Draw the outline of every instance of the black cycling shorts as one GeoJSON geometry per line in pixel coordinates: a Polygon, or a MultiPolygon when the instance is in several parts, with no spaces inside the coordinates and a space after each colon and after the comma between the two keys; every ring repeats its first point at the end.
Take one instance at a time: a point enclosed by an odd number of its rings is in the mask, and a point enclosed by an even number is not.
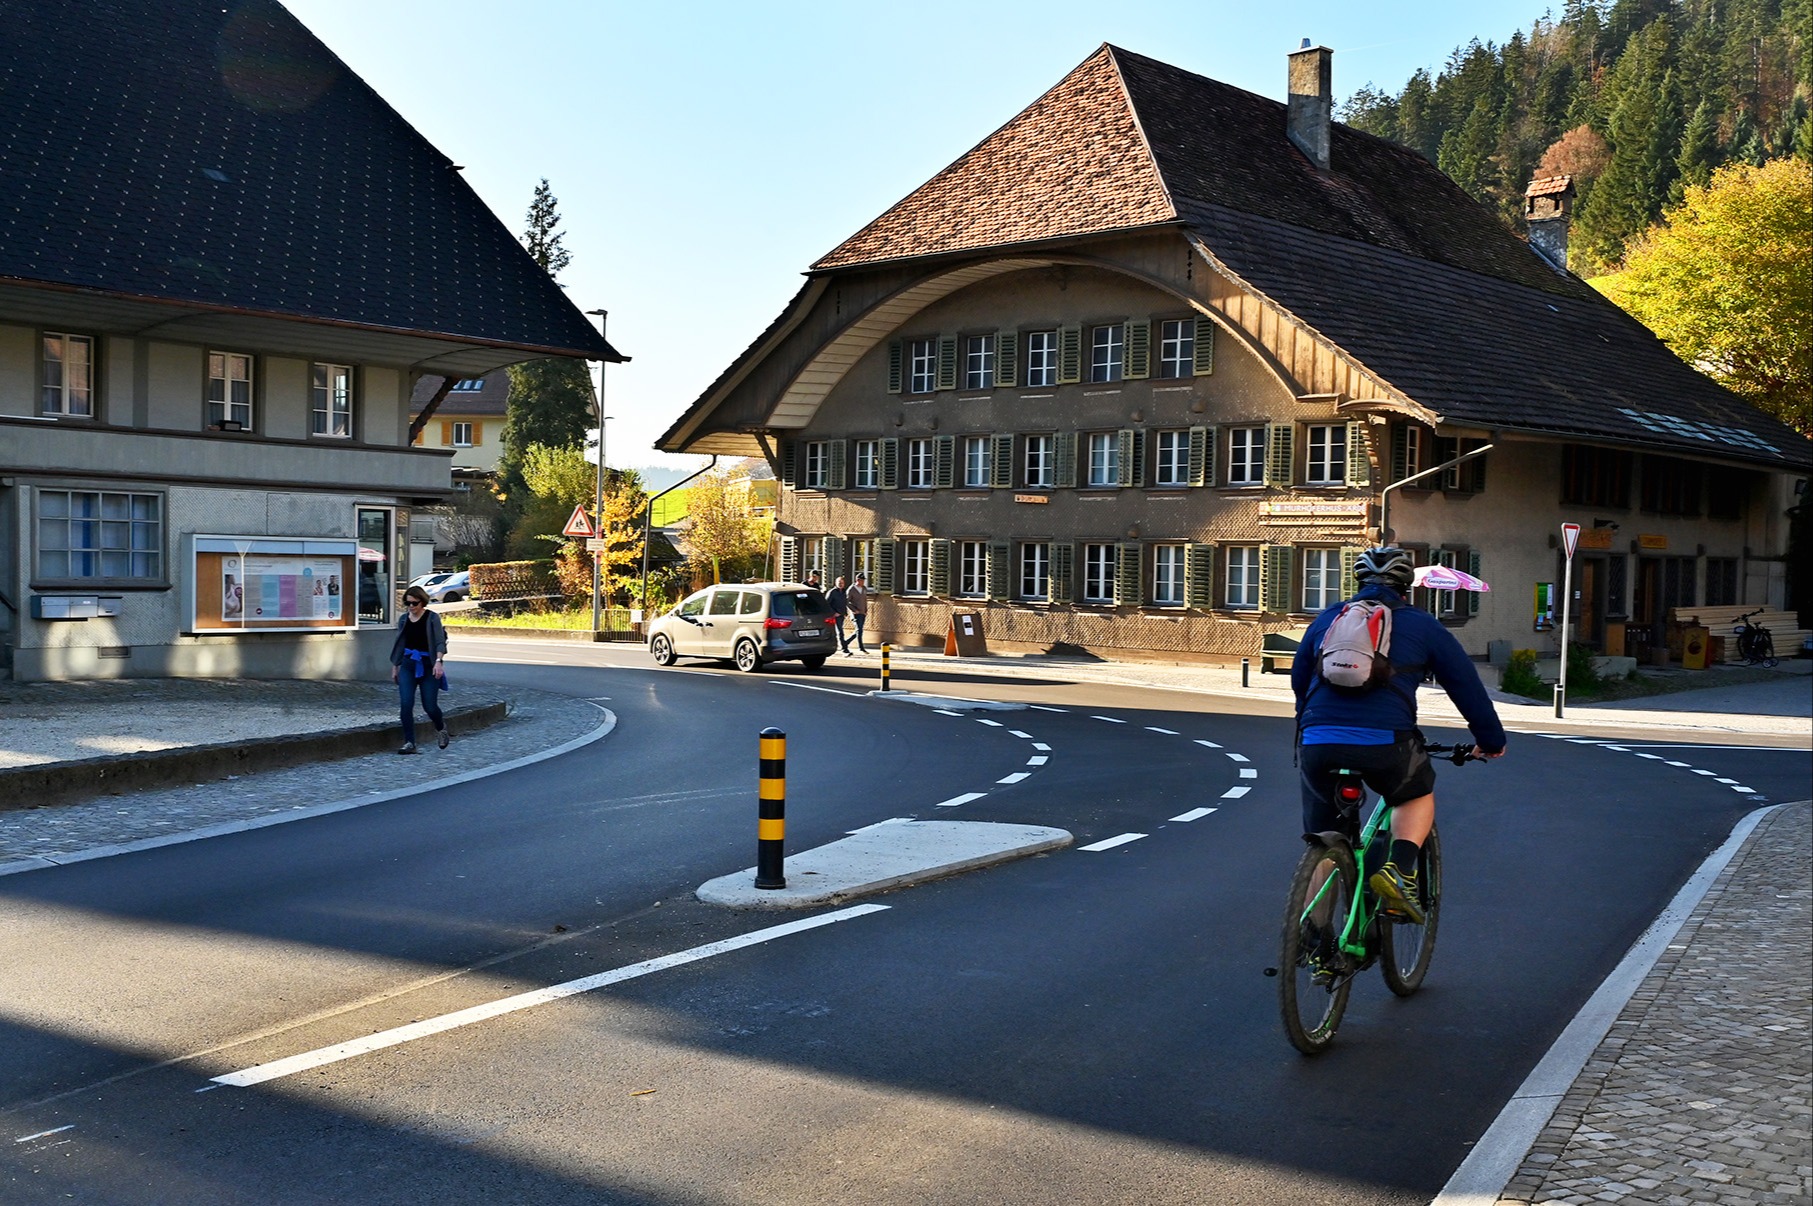
{"type": "Polygon", "coordinates": [[[1347,769],[1359,773],[1365,785],[1394,806],[1433,792],[1437,776],[1419,730],[1398,732],[1394,743],[1377,745],[1323,744],[1300,746],[1303,816],[1303,832],[1308,835],[1331,830],[1345,833],[1350,838],[1357,838],[1361,820],[1357,810],[1344,817],[1336,795],[1338,770],[1347,769]]]}

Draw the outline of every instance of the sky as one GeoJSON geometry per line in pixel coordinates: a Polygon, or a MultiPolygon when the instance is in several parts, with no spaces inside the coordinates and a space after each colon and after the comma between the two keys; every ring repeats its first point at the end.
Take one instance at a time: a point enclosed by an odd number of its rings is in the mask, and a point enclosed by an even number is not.
{"type": "Polygon", "coordinates": [[[1552,10],[1549,0],[1377,0],[1372,3],[1197,0],[975,5],[932,0],[896,4],[673,0],[283,0],[288,8],[429,141],[463,167],[466,182],[520,236],[536,185],[545,176],[558,202],[572,263],[558,279],[581,310],[607,309],[609,340],[632,361],[608,368],[606,458],[613,467],[698,466],[704,459],[655,453],[653,443],[786,306],[808,266],[1032,103],[1105,41],[1281,101],[1285,97],[1286,55],[1306,38],[1332,48],[1336,104],[1368,82],[1395,94],[1417,68],[1435,70],[1471,39],[1500,43],[1552,10]]]}

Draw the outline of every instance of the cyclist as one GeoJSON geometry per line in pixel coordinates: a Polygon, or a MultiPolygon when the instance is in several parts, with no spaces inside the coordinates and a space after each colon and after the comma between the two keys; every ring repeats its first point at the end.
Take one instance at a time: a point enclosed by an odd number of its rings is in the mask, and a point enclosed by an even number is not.
{"type": "Polygon", "coordinates": [[[1415,695],[1418,682],[1430,671],[1462,712],[1474,740],[1473,756],[1496,759],[1505,753],[1507,735],[1471,661],[1453,635],[1434,616],[1404,603],[1414,577],[1411,555],[1396,546],[1364,550],[1353,572],[1360,589],[1354,596],[1325,610],[1313,621],[1293,660],[1292,685],[1296,697],[1305,835],[1344,827],[1335,794],[1337,769],[1352,769],[1392,806],[1390,857],[1367,881],[1381,899],[1385,914],[1419,924],[1425,919],[1418,903],[1416,876],[1419,853],[1435,821],[1434,770],[1418,728],[1415,695]],[[1373,600],[1391,609],[1390,677],[1372,689],[1339,688],[1321,677],[1318,667],[1323,637],[1348,602],[1373,600]]]}

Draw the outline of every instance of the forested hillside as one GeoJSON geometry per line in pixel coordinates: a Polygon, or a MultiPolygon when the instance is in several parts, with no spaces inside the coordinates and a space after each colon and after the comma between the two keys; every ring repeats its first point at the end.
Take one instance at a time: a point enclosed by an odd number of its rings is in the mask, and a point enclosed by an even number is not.
{"type": "Polygon", "coordinates": [[[1559,19],[1545,19],[1501,44],[1475,42],[1454,51],[1439,72],[1419,71],[1395,94],[1369,84],[1346,101],[1342,121],[1416,149],[1520,231],[1523,189],[1534,176],[1568,173],[1575,179],[1578,199],[1570,249],[1574,270],[1588,277],[1621,265],[1627,242],[1650,225],[1692,185],[1706,185],[1721,164],[1763,162],[1786,156],[1812,159],[1813,0],[1566,0],[1559,19]]]}

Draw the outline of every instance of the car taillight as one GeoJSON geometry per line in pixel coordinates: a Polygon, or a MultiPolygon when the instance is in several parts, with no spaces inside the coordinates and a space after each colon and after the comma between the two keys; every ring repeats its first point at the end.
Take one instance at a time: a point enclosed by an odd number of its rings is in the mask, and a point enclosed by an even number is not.
{"type": "Polygon", "coordinates": [[[772,630],[775,629],[788,629],[792,627],[792,621],[787,619],[771,618],[764,619],[764,628],[772,630]]]}

